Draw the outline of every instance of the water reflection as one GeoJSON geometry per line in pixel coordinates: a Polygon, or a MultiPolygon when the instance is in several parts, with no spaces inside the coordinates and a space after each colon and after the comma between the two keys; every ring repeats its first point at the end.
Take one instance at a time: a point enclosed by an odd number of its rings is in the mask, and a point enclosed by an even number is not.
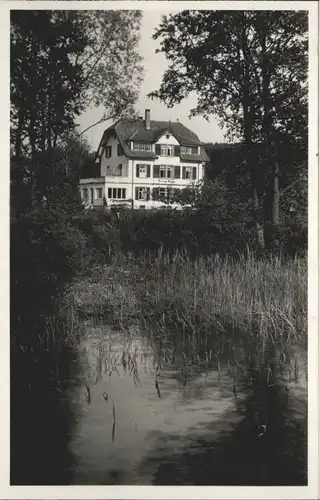
{"type": "MultiPolygon", "coordinates": [[[[269,485],[306,485],[306,412],[306,385],[288,378],[279,381],[275,376],[275,369],[271,362],[266,365],[267,376],[258,376],[251,358],[244,364],[234,364],[234,357],[216,360],[208,366],[203,355],[195,369],[176,351],[168,363],[163,354],[163,344],[161,353],[137,335],[119,336],[103,327],[88,329],[88,338],[82,344],[80,352],[82,371],[76,385],[68,393],[76,408],[76,422],[69,447],[75,457],[73,484],[118,484],[269,485]]],[[[243,350],[239,347],[238,359],[243,360],[243,350]]]]}
{"type": "Polygon", "coordinates": [[[72,352],[66,348],[56,352],[37,348],[36,343],[34,348],[22,350],[17,344],[11,347],[11,384],[10,455],[10,485],[53,485],[68,484],[72,483],[73,465],[73,457],[68,447],[68,443],[73,425],[73,413],[70,408],[70,402],[66,394],[66,382],[70,377],[70,369],[73,361],[72,352]]]}
{"type": "MultiPolygon", "coordinates": [[[[259,405],[264,405],[258,398],[257,392],[253,391],[250,397],[237,406],[237,413],[242,416],[241,420],[231,419],[229,411],[222,417],[221,422],[212,422],[206,426],[206,437],[195,439],[191,446],[185,447],[183,451],[167,455],[165,460],[159,459],[158,447],[144,460],[152,473],[152,484],[161,485],[179,484],[202,485],[274,485],[307,485],[306,454],[306,427],[301,422],[296,421],[289,406],[288,395],[283,387],[274,386],[270,389],[266,402],[269,406],[269,411],[265,411],[265,423],[260,425],[261,417],[259,405]]],[[[144,470],[145,462],[140,466],[144,470]]]]}

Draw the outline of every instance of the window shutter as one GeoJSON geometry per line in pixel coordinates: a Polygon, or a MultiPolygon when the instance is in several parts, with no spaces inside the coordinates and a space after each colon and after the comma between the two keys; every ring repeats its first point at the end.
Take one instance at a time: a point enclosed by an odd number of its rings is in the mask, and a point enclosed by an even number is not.
{"type": "Polygon", "coordinates": [[[138,200],[138,189],[140,188],[136,187],[135,190],[135,200],[138,200]]]}
{"type": "Polygon", "coordinates": [[[148,202],[150,199],[150,188],[147,188],[146,198],[148,202]]]}
{"type": "Polygon", "coordinates": [[[181,146],[177,145],[175,146],[174,147],[174,155],[176,156],[180,156],[180,147],[181,146]]]}
{"type": "Polygon", "coordinates": [[[122,156],[123,154],[123,150],[121,144],[117,144],[117,154],[118,156],[122,156]]]}
{"type": "Polygon", "coordinates": [[[193,175],[192,176],[193,180],[195,180],[197,176],[197,167],[193,167],[193,175]]]}
{"type": "Polygon", "coordinates": [[[156,155],[160,155],[161,153],[161,146],[160,144],[156,144],[155,147],[155,151],[156,155]]]}
{"type": "Polygon", "coordinates": [[[159,178],[160,176],[160,166],[158,165],[154,165],[153,170],[153,177],[155,178],[159,178]]]}
{"type": "Polygon", "coordinates": [[[183,167],[182,170],[182,178],[185,179],[186,179],[186,167],[183,167]]]}
{"type": "Polygon", "coordinates": [[[175,166],[174,169],[174,178],[176,179],[180,179],[180,173],[181,171],[180,166],[175,166]]]}
{"type": "Polygon", "coordinates": [[[147,177],[150,178],[150,172],[151,168],[150,170],[150,165],[147,165],[147,177]]]}
{"type": "Polygon", "coordinates": [[[140,165],[138,163],[136,166],[136,177],[139,177],[139,169],[140,165]]]}

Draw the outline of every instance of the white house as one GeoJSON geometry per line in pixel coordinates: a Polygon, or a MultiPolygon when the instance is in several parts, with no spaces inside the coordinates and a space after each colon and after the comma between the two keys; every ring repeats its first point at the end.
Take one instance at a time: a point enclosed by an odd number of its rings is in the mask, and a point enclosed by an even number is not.
{"type": "Polygon", "coordinates": [[[204,165],[208,160],[202,144],[195,134],[179,122],[154,121],[150,119],[150,110],[146,109],[145,114],[145,119],[121,119],[104,131],[94,163],[90,166],[85,175],[80,181],[80,190],[83,201],[94,206],[104,205],[104,197],[108,207],[119,204],[142,209],[157,208],[163,205],[162,197],[169,197],[174,194],[174,190],[182,189],[204,178],[204,165]]]}

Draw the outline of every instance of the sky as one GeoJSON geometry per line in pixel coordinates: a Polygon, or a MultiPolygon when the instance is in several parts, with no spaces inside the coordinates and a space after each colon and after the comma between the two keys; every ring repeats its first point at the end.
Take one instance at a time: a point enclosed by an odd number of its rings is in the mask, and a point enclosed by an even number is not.
{"type": "MultiPolygon", "coordinates": [[[[139,116],[144,116],[145,109],[151,109],[151,119],[158,120],[164,120],[179,121],[196,133],[201,141],[206,142],[223,142],[223,134],[214,118],[209,122],[201,117],[195,117],[189,120],[189,113],[192,108],[196,106],[196,96],[191,96],[175,107],[168,109],[164,104],[157,100],[152,100],[147,98],[147,94],[159,88],[163,73],[168,68],[168,63],[163,53],[155,54],[156,49],[159,48],[159,42],[152,39],[152,35],[161,21],[161,16],[170,12],[161,10],[157,11],[144,11],[143,16],[141,30],[141,37],[139,49],[141,55],[144,59],[144,65],[145,75],[144,80],[141,86],[140,97],[136,105],[136,109],[139,113],[139,116]]],[[[111,125],[111,122],[106,122],[96,126],[85,134],[92,148],[97,149],[104,130],[111,125]]],[[[103,114],[101,110],[95,108],[84,113],[78,120],[80,126],[80,130],[83,130],[98,120],[103,114]]]]}

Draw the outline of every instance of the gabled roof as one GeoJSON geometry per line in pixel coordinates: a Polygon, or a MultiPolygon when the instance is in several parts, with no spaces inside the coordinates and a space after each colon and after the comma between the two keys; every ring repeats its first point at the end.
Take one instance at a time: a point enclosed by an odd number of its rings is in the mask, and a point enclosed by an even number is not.
{"type": "MultiPolygon", "coordinates": [[[[144,119],[120,119],[112,126],[105,130],[99,148],[99,152],[109,135],[115,133],[117,136],[126,156],[130,158],[143,158],[154,159],[158,156],[153,152],[131,151],[128,142],[133,141],[150,143],[154,143],[158,141],[163,134],[169,132],[176,138],[180,145],[187,146],[201,146],[201,155],[192,155],[192,161],[209,161],[207,155],[199,139],[196,134],[179,122],[154,121],[150,120],[150,130],[146,130],[144,119]]],[[[185,160],[191,160],[190,155],[186,156],[185,160]]]]}

